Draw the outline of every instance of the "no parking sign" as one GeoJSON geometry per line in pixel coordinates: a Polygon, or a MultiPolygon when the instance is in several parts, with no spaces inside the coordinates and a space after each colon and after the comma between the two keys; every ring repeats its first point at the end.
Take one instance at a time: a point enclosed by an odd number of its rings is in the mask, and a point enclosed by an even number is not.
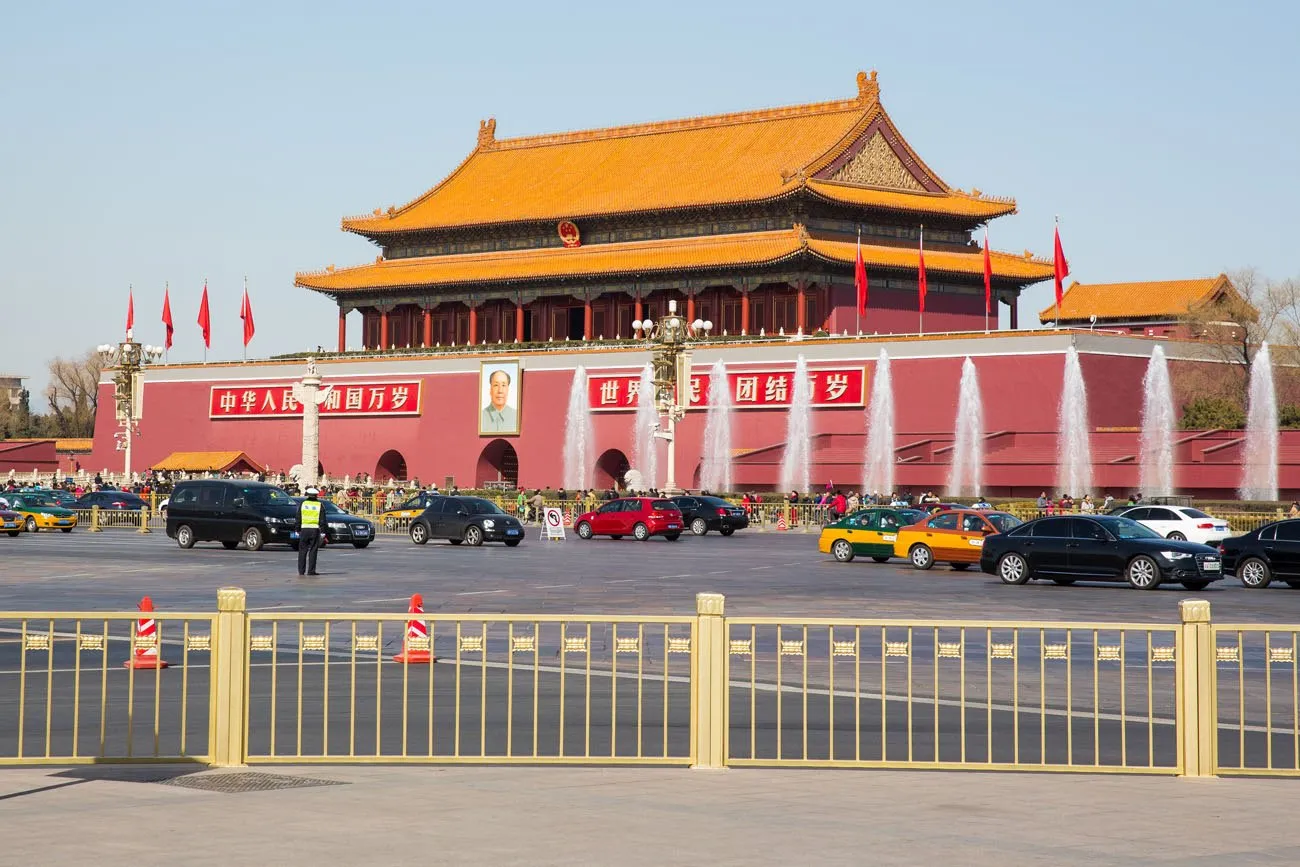
{"type": "Polygon", "coordinates": [[[546,507],[544,511],[543,531],[542,538],[548,540],[552,539],[563,541],[565,537],[564,521],[562,509],[554,507],[546,507]]]}

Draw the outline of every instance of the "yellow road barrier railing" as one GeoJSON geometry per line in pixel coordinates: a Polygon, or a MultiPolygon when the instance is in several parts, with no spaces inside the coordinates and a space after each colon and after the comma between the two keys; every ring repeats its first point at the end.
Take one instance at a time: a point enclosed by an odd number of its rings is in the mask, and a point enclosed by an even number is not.
{"type": "Polygon", "coordinates": [[[1027,770],[1210,776],[1216,773],[1300,775],[1300,626],[1212,624],[1207,601],[1185,600],[1173,624],[761,617],[726,616],[721,594],[700,593],[692,616],[555,615],[249,612],[241,588],[223,588],[214,614],[156,613],[0,612],[0,765],[116,761],[196,761],[218,766],[302,762],[544,763],[1027,770]],[[124,662],[157,653],[170,668],[124,667],[124,662]],[[432,662],[403,664],[393,657],[419,658],[427,651],[432,662]]]}

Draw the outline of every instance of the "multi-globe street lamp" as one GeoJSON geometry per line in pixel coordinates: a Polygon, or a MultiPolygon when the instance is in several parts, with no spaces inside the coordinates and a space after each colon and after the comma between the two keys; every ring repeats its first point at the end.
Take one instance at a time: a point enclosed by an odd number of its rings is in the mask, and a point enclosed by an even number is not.
{"type": "Polygon", "coordinates": [[[666,428],[656,425],[655,435],[667,442],[667,471],[663,494],[671,497],[683,493],[676,481],[675,426],[684,417],[691,400],[691,352],[685,348],[689,339],[705,339],[713,328],[713,322],[697,319],[689,323],[677,313],[676,300],[669,300],[667,313],[657,323],[649,318],[632,322],[633,331],[640,331],[645,339],[656,343],[653,353],[653,365],[656,411],[667,419],[666,428]]]}
{"type": "Polygon", "coordinates": [[[131,480],[131,458],[133,437],[138,433],[135,428],[142,414],[143,371],[146,365],[163,358],[164,348],[140,344],[133,339],[132,331],[128,329],[125,339],[117,345],[105,344],[96,348],[106,367],[118,369],[114,379],[114,394],[117,423],[123,429],[115,435],[117,449],[124,452],[124,480],[128,485],[131,480]]]}

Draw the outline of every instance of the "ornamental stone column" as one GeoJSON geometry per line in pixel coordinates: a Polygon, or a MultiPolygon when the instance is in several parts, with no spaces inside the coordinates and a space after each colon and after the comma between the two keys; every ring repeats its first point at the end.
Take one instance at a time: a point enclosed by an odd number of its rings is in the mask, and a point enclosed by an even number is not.
{"type": "Polygon", "coordinates": [[[315,358],[309,358],[307,362],[307,373],[299,383],[294,384],[294,396],[303,408],[303,435],[301,469],[298,481],[301,490],[317,484],[319,461],[319,408],[328,398],[332,390],[332,385],[321,389],[322,380],[318,373],[315,358]]]}

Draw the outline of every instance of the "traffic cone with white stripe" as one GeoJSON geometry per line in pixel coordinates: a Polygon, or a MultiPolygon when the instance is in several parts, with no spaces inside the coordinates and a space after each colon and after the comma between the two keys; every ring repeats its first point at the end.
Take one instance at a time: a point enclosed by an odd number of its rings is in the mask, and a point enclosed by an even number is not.
{"type": "Polygon", "coordinates": [[[143,615],[139,618],[133,641],[133,652],[131,658],[124,662],[123,667],[137,669],[159,669],[169,667],[160,655],[160,641],[156,621],[152,614],[154,607],[150,596],[144,596],[138,606],[143,615]]]}
{"type": "MultiPolygon", "coordinates": [[[[427,623],[421,619],[408,619],[406,626],[403,643],[403,651],[393,657],[395,662],[407,664],[428,664],[432,662],[430,635],[427,623]]],[[[424,613],[422,595],[413,593],[407,613],[415,615],[424,613]]]]}

